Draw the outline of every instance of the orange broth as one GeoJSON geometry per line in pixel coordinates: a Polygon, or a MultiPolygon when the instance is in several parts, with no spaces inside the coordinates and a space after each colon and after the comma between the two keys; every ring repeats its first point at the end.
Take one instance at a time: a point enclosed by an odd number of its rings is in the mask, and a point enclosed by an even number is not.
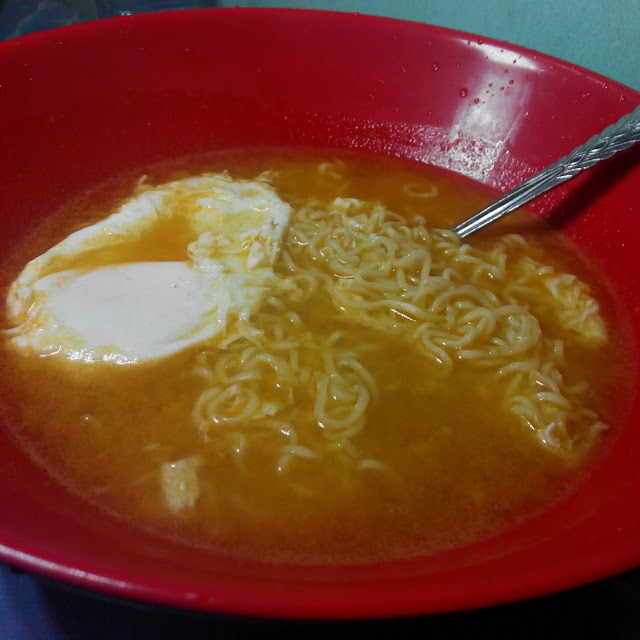
{"type": "MultiPolygon", "coordinates": [[[[446,378],[434,375],[433,367],[414,351],[368,329],[358,329],[363,340],[375,341],[380,348],[365,361],[381,392],[368,411],[365,429],[353,441],[365,457],[383,461],[392,473],[331,467],[330,457],[320,466],[295,463],[285,475],[274,471],[274,451],[267,445],[252,450],[239,469],[236,459],[204,442],[190,413],[204,383],[190,372],[200,347],[153,365],[96,366],[90,376],[52,359],[15,353],[4,344],[0,352],[1,397],[7,424],[24,449],[60,483],[127,522],[184,543],[274,562],[319,563],[359,563],[424,555],[485,538],[533,515],[568,492],[586,474],[595,455],[572,465],[544,449],[533,435],[502,407],[499,391],[479,369],[457,368],[446,378]],[[176,514],[167,509],[158,479],[159,464],[198,453],[205,459],[199,474],[202,491],[195,508],[176,514]]],[[[430,227],[450,227],[491,200],[491,192],[453,174],[404,161],[347,154],[301,156],[290,152],[256,151],[252,153],[221,153],[144,168],[150,183],[155,184],[205,171],[228,170],[234,178],[252,178],[265,169],[279,170],[273,182],[284,199],[351,197],[376,201],[407,217],[422,214],[430,227]],[[344,180],[320,179],[317,163],[339,157],[344,180]],[[402,190],[409,183],[418,191],[438,186],[438,197],[418,199],[402,190]]],[[[566,332],[567,378],[584,379],[591,385],[590,405],[606,423],[614,424],[621,407],[617,401],[633,383],[624,356],[624,338],[613,323],[613,305],[605,289],[575,250],[531,215],[522,215],[480,234],[470,241],[484,247],[505,230],[524,234],[532,246],[533,258],[586,280],[600,301],[610,334],[607,346],[586,350],[566,332]]],[[[132,190],[142,171],[94,189],[51,217],[11,255],[1,276],[4,292],[25,264],[79,227],[107,216],[132,190]]],[[[118,255],[120,261],[186,259],[179,228],[168,223],[154,232],[136,255],[118,255]]],[[[323,306],[308,305],[296,310],[311,329],[333,321],[323,306]]],[[[607,431],[596,449],[602,449],[615,430],[607,431]]]]}

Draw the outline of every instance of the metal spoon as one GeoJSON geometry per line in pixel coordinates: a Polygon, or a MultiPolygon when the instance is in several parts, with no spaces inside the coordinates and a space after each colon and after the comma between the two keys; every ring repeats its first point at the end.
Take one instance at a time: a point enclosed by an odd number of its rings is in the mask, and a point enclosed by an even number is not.
{"type": "Polygon", "coordinates": [[[463,238],[477,231],[527,203],[549,190],[574,177],[583,170],[591,167],[602,160],[606,159],[640,141],[640,105],[630,113],[624,116],[617,122],[607,127],[601,133],[590,138],[587,142],[533,176],[490,205],[455,226],[452,230],[463,238]]]}

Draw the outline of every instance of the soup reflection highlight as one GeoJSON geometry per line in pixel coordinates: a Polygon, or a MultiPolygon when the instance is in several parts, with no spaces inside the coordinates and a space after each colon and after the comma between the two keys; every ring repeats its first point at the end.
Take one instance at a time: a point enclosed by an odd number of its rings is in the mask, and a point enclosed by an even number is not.
{"type": "Polygon", "coordinates": [[[622,341],[597,298],[598,285],[566,242],[527,216],[466,244],[446,228],[484,202],[478,190],[445,173],[390,160],[370,160],[352,156],[331,160],[258,153],[248,158],[225,154],[149,169],[149,176],[133,185],[126,179],[89,196],[48,223],[13,257],[18,269],[7,267],[8,307],[2,354],[5,403],[11,428],[26,450],[71,490],[132,523],[188,544],[275,562],[360,563],[427,554],[487,537],[535,513],[574,486],[606,438],[615,413],[609,396],[625,377],[622,341]],[[125,289],[122,278],[142,263],[149,276],[125,289]],[[78,235],[67,237],[73,221],[85,225],[78,235]],[[169,279],[156,274],[174,264],[169,279]],[[127,335],[114,329],[127,322],[127,335]]]}

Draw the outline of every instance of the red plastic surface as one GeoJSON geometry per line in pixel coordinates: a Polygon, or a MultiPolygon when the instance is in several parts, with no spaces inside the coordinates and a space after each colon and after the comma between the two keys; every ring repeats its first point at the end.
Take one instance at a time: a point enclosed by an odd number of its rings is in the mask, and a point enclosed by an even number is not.
{"type": "MultiPolygon", "coordinates": [[[[357,15],[304,11],[215,9],[122,17],[38,34],[0,44],[0,227],[2,251],[50,212],[86,188],[126,169],[171,157],[220,148],[264,145],[354,148],[437,164],[504,191],[572,149],[640,103],[639,93],[572,65],[503,43],[425,25],[357,15]]],[[[360,567],[277,567],[194,551],[126,528],[57,486],[18,450],[4,428],[0,430],[0,559],[80,585],[138,599],[223,612],[268,616],[337,618],[429,613],[501,603],[574,586],[640,565],[640,464],[640,406],[636,398],[610,454],[577,493],[540,516],[491,540],[429,558],[360,567]]],[[[535,209],[552,217],[610,281],[634,332],[629,344],[637,364],[640,332],[640,222],[638,149],[631,151],[536,203],[535,209]]]]}

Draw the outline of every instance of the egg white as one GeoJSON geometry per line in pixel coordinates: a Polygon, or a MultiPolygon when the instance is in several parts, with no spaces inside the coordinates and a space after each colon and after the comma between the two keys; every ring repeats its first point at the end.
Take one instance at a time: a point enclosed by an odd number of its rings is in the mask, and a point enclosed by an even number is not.
{"type": "Polygon", "coordinates": [[[291,209],[262,176],[254,181],[236,180],[225,174],[207,174],[147,189],[123,204],[117,211],[102,221],[75,232],[29,263],[11,286],[7,299],[7,314],[15,327],[10,344],[26,353],[63,357],[70,362],[132,364],[153,361],[205,342],[214,344],[224,336],[230,317],[247,318],[259,307],[273,283],[273,271],[290,218],[291,209]],[[184,261],[130,261],[92,266],[102,250],[117,256],[117,248],[126,246],[129,253],[164,220],[181,216],[190,232],[184,261]]]}

